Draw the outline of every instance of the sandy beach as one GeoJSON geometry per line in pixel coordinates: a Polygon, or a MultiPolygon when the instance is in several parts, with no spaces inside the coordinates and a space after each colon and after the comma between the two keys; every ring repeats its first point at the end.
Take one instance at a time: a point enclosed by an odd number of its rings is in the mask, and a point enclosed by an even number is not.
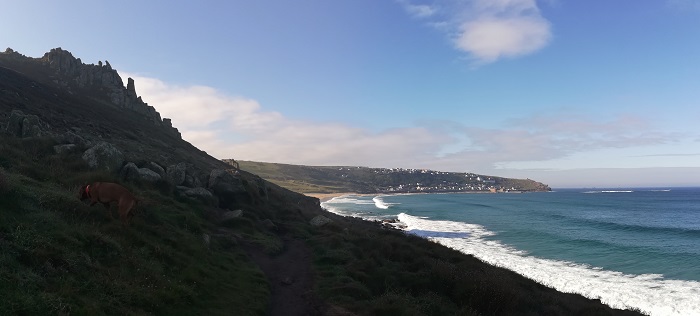
{"type": "Polygon", "coordinates": [[[320,202],[324,202],[336,197],[347,195],[358,195],[360,194],[349,192],[347,193],[304,193],[304,195],[319,198],[320,202]]]}

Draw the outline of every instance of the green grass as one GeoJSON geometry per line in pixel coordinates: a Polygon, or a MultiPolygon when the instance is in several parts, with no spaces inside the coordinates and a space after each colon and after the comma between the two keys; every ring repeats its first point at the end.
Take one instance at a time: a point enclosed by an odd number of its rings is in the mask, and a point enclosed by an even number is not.
{"type": "Polygon", "coordinates": [[[585,315],[607,315],[611,313],[609,308],[592,302],[580,296],[560,293],[529,280],[511,271],[488,265],[475,258],[418,237],[405,234],[399,231],[378,229],[379,225],[358,220],[336,218],[336,224],[330,224],[310,231],[309,241],[314,253],[314,265],[317,272],[316,291],[322,298],[331,304],[343,307],[360,315],[585,315]]]}
{"type": "MultiPolygon", "coordinates": [[[[209,245],[205,244],[203,236],[216,228],[202,216],[204,205],[194,202],[182,202],[154,187],[142,184],[126,183],[149,202],[137,208],[138,214],[128,228],[110,216],[116,216],[116,209],[109,211],[99,204],[92,207],[78,200],[77,189],[80,184],[99,179],[115,179],[112,175],[87,170],[77,155],[59,156],[43,150],[53,145],[49,142],[20,140],[4,138],[0,149],[16,148],[0,151],[0,297],[0,315],[41,315],[64,314],[83,315],[106,314],[132,315],[147,314],[176,315],[261,315],[266,312],[270,294],[267,282],[261,271],[249,261],[243,250],[219,237],[212,237],[209,245]]],[[[258,237],[258,241],[274,248],[275,241],[256,230],[247,233],[258,237]]]]}
{"type": "Polygon", "coordinates": [[[105,314],[132,315],[265,315],[268,311],[271,286],[259,268],[249,260],[241,244],[256,247],[272,257],[284,251],[283,235],[303,240],[311,247],[314,276],[313,293],[322,306],[337,306],[360,315],[469,315],[608,314],[610,309],[579,296],[559,293],[507,270],[487,265],[474,258],[423,239],[397,231],[380,229],[379,224],[325,213],[335,221],[322,227],[310,227],[309,220],[322,212],[316,200],[274,187],[275,196],[266,203],[246,209],[241,217],[218,223],[212,213],[213,206],[195,200],[177,197],[168,184],[122,183],[143,199],[130,226],[126,227],[116,218],[116,210],[97,205],[91,207],[77,199],[79,185],[97,180],[119,180],[112,174],[89,170],[78,154],[56,155],[45,149],[53,145],[50,141],[7,139],[0,137],[0,160],[0,315],[105,314]],[[270,227],[265,221],[272,221],[276,226],[270,227]]]}
{"type": "MultiPolygon", "coordinates": [[[[397,187],[403,184],[406,188],[419,182],[423,187],[436,187],[448,183],[455,186],[477,186],[481,184],[478,180],[467,178],[465,173],[443,172],[427,172],[403,170],[389,172],[388,169],[360,167],[320,166],[308,166],[245,161],[238,161],[241,169],[256,174],[269,181],[293,191],[305,193],[343,193],[347,192],[368,193],[391,192],[395,191],[385,191],[390,187],[397,187]]],[[[495,181],[494,185],[508,189],[513,188],[528,191],[547,190],[546,186],[538,182],[527,179],[517,179],[483,176],[483,178],[491,178],[495,181]]],[[[442,190],[455,190],[443,188],[442,190]]],[[[476,178],[475,174],[472,178],[476,178]]]]}

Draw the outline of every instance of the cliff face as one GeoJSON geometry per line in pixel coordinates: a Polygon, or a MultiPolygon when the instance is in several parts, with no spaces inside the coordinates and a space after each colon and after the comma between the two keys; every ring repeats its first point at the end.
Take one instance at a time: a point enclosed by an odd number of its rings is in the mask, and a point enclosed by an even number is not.
{"type": "Polygon", "coordinates": [[[50,78],[50,82],[45,83],[55,85],[72,94],[80,91],[99,99],[105,103],[118,108],[135,112],[155,125],[166,129],[180,137],[179,131],[173,127],[169,119],[161,119],[160,113],[143,101],[141,97],[137,95],[134,80],[129,77],[126,88],[117,71],[111,67],[108,61],[99,61],[97,65],[93,64],[84,64],[81,59],[73,56],[71,52],[58,48],[51,49],[40,58],[33,58],[25,56],[7,47],[5,52],[0,53],[0,66],[17,69],[17,65],[21,65],[25,74],[39,81],[46,78],[50,78]]]}

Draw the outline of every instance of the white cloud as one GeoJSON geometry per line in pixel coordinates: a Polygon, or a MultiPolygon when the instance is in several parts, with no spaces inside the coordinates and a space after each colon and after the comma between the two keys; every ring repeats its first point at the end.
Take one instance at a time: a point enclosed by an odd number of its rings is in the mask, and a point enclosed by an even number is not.
{"type": "Polygon", "coordinates": [[[212,88],[200,86],[174,86],[152,78],[134,76],[137,92],[165,117],[170,118],[186,140],[215,157],[309,165],[349,165],[383,167],[427,168],[448,171],[469,171],[492,174],[504,171],[500,167],[513,166],[520,162],[539,162],[565,158],[576,154],[609,148],[626,148],[669,143],[680,136],[655,131],[652,125],[642,118],[622,115],[605,120],[568,113],[560,113],[507,121],[502,128],[481,128],[463,125],[457,122],[433,122],[411,127],[393,128],[376,132],[337,122],[316,122],[291,119],[280,113],[266,110],[256,101],[248,98],[227,96],[212,88]]]}
{"type": "Polygon", "coordinates": [[[478,61],[482,63],[488,63],[493,62],[503,57],[514,57],[534,52],[545,46],[549,40],[550,36],[548,23],[542,19],[527,17],[495,18],[488,17],[464,23],[461,28],[461,34],[455,39],[455,43],[458,48],[469,53],[478,61]]]}
{"type": "MultiPolygon", "coordinates": [[[[568,113],[559,113],[555,115],[539,116],[506,121],[503,128],[482,128],[470,126],[452,126],[452,132],[460,134],[457,138],[469,140],[459,148],[441,156],[436,162],[440,164],[444,170],[464,170],[464,166],[469,166],[470,170],[485,172],[500,172],[505,168],[518,168],[529,162],[539,162],[543,164],[580,154],[606,149],[611,150],[653,146],[672,143],[682,138],[682,135],[657,131],[649,121],[639,117],[624,115],[620,115],[611,119],[601,119],[568,113]]],[[[578,167],[584,167],[588,162],[579,162],[578,167]]],[[[577,166],[568,166],[573,169],[577,166]]]]}
{"type": "Polygon", "coordinates": [[[289,119],[279,113],[265,110],[256,101],[247,98],[227,96],[209,87],[195,86],[185,87],[168,85],[156,79],[125,74],[134,78],[137,92],[160,112],[162,117],[172,119],[173,125],[181,131],[183,138],[215,157],[299,164],[342,165],[365,165],[380,163],[386,166],[412,166],[418,157],[423,161],[442,146],[452,140],[443,134],[420,127],[397,128],[378,132],[373,132],[336,122],[326,123],[312,122],[289,119]]]}
{"type": "Polygon", "coordinates": [[[406,1],[399,1],[404,7],[407,12],[413,16],[419,18],[426,18],[434,15],[437,13],[437,9],[435,7],[428,5],[417,5],[411,4],[406,1]]]}
{"type": "MultiPolygon", "coordinates": [[[[478,64],[491,63],[503,58],[510,58],[529,54],[539,50],[546,46],[552,38],[550,23],[542,16],[535,0],[467,0],[463,1],[445,0],[436,0],[430,8],[441,7],[449,8],[441,11],[439,16],[436,11],[432,11],[430,16],[435,18],[429,25],[439,25],[438,29],[446,31],[451,38],[456,48],[467,53],[478,64]]],[[[405,1],[400,1],[410,14],[412,5],[405,1]]]]}

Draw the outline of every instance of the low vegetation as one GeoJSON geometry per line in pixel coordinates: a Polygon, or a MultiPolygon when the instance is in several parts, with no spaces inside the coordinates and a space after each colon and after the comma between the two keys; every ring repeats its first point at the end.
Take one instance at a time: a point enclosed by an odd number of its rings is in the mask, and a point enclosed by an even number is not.
{"type": "Polygon", "coordinates": [[[345,219],[342,225],[331,224],[322,231],[312,234],[309,239],[315,253],[315,263],[318,273],[317,289],[326,300],[349,309],[361,315],[610,315],[614,313],[636,315],[636,312],[612,310],[606,306],[573,294],[564,294],[536,283],[510,271],[485,264],[479,260],[421,238],[393,230],[379,230],[369,223],[359,220],[345,219]]]}
{"type": "MultiPolygon", "coordinates": [[[[329,169],[299,166],[291,168],[283,166],[241,162],[240,178],[250,198],[223,206],[211,201],[186,198],[167,181],[148,183],[122,180],[116,173],[91,170],[81,158],[82,147],[60,155],[52,150],[57,141],[49,137],[14,137],[0,133],[0,315],[268,315],[310,314],[335,315],[596,315],[638,313],[613,310],[597,301],[554,291],[507,270],[490,266],[468,255],[395,230],[383,229],[378,223],[343,217],[322,210],[319,201],[257,178],[250,171],[281,185],[302,192],[372,192],[405,180],[409,182],[428,175],[418,172],[405,179],[367,169],[343,170],[338,178],[329,169]],[[116,206],[109,210],[99,204],[91,207],[77,198],[79,186],[95,181],[120,182],[142,200],[129,227],[116,220],[116,206]],[[292,310],[278,310],[271,303],[285,300],[281,293],[302,301],[292,310]],[[304,275],[274,276],[280,266],[296,265],[304,275]],[[317,228],[309,223],[318,214],[331,218],[333,222],[317,228]],[[241,216],[222,220],[225,208],[242,210],[241,216]],[[277,260],[294,251],[302,255],[290,262],[277,260]],[[282,286],[291,288],[303,283],[298,292],[279,291],[282,286]]],[[[186,162],[205,172],[228,166],[137,114],[110,106],[104,87],[74,88],[70,94],[53,77],[56,73],[41,61],[17,57],[0,61],[0,132],[7,122],[9,112],[16,109],[37,116],[59,134],[70,130],[114,143],[135,163],[150,161],[186,162]]]]}
{"type": "Polygon", "coordinates": [[[410,193],[495,191],[550,191],[549,187],[545,184],[528,179],[518,179],[498,177],[468,173],[444,172],[424,169],[378,168],[338,166],[307,166],[249,161],[238,161],[241,169],[254,173],[269,181],[293,191],[305,193],[410,193]]]}
{"type": "MultiPolygon", "coordinates": [[[[267,281],[259,269],[250,262],[241,248],[216,239],[206,245],[202,235],[213,228],[203,212],[206,207],[193,201],[181,201],[157,188],[135,183],[126,184],[148,201],[147,206],[141,207],[131,226],[126,228],[116,219],[115,208],[110,212],[101,205],[90,207],[77,199],[78,185],[98,179],[115,180],[113,175],[88,170],[78,155],[35,155],[30,151],[23,151],[23,146],[36,150],[43,148],[32,142],[30,146],[19,145],[28,141],[2,137],[0,143],[0,270],[0,315],[100,314],[189,314],[230,315],[233,310],[243,315],[265,314],[269,294],[267,281]]],[[[258,231],[240,231],[245,235],[263,240],[258,231]]]]}
{"type": "Polygon", "coordinates": [[[274,201],[243,217],[217,224],[210,218],[211,207],[195,201],[178,197],[166,188],[140,183],[124,183],[146,200],[130,226],[126,228],[101,205],[90,207],[77,199],[78,185],[98,179],[119,181],[113,175],[89,170],[77,154],[59,155],[55,154],[33,155],[53,144],[44,140],[20,140],[2,136],[0,140],[0,277],[0,315],[95,314],[149,314],[264,315],[269,311],[270,282],[246,253],[245,245],[260,249],[272,257],[285,250],[283,238],[294,238],[306,241],[313,253],[315,312],[340,310],[361,315],[412,315],[605,314],[613,312],[608,307],[576,295],[559,293],[506,270],[487,265],[474,258],[400,231],[381,229],[379,224],[325,213],[335,221],[322,227],[309,226],[308,219],[322,212],[312,207],[295,207],[288,201],[274,201]],[[273,231],[256,223],[265,218],[279,224],[273,231]],[[218,238],[221,228],[228,232],[228,238],[218,238]]]}

